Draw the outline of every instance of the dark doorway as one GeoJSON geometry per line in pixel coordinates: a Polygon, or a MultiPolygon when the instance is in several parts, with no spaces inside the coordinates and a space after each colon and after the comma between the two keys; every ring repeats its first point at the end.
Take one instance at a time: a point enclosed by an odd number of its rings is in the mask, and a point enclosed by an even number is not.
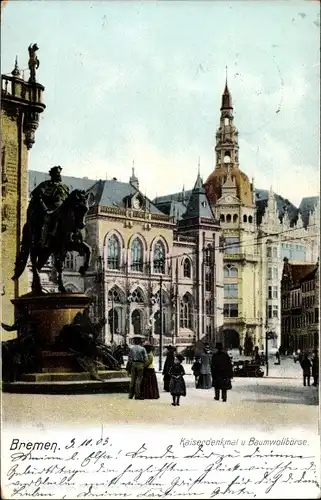
{"type": "Polygon", "coordinates": [[[134,333],[134,335],[142,335],[141,320],[141,311],[137,309],[135,309],[132,314],[132,322],[134,333]]]}
{"type": "Polygon", "coordinates": [[[228,329],[224,330],[224,338],[225,348],[234,349],[235,349],[239,348],[240,344],[240,340],[239,335],[237,331],[233,329],[228,329]]]}

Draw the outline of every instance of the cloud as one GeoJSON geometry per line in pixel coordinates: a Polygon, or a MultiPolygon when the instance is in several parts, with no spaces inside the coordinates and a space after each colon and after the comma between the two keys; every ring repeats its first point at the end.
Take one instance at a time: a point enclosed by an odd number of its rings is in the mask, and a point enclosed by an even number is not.
{"type": "Polygon", "coordinates": [[[267,189],[272,186],[274,191],[279,194],[288,199],[298,206],[303,196],[315,196],[319,194],[319,170],[313,165],[306,163],[299,164],[295,157],[295,151],[291,151],[286,144],[272,136],[267,132],[262,135],[260,142],[254,146],[249,142],[244,139],[240,139],[240,154],[241,170],[245,171],[250,177],[254,175],[256,187],[267,189]]]}

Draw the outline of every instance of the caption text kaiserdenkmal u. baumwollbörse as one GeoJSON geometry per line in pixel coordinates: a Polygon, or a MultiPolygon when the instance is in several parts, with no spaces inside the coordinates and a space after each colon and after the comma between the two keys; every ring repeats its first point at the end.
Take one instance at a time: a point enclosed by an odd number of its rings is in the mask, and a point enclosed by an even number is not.
{"type": "Polygon", "coordinates": [[[128,439],[121,439],[110,436],[66,436],[49,441],[29,440],[13,437],[8,441],[8,456],[4,484],[11,498],[24,498],[32,496],[47,498],[69,498],[73,491],[77,498],[111,498],[115,497],[134,498],[167,498],[172,497],[195,498],[240,496],[265,497],[275,497],[286,485],[287,493],[309,490],[309,497],[319,491],[317,457],[306,439],[298,439],[289,436],[273,439],[251,436],[229,439],[225,437],[202,439],[183,437],[167,440],[166,435],[160,440],[155,438],[153,442],[128,439]]]}

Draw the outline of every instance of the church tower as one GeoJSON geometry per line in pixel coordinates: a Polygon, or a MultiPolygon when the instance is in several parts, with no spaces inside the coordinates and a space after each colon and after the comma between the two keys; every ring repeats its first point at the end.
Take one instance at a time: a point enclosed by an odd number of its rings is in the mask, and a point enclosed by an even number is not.
{"type": "Polygon", "coordinates": [[[235,183],[237,196],[242,204],[249,207],[254,207],[255,203],[253,201],[254,186],[250,182],[248,176],[239,169],[239,154],[238,131],[234,123],[232,98],[226,77],[225,87],[221,98],[220,119],[219,127],[216,132],[215,157],[215,161],[214,170],[205,183],[204,187],[208,198],[212,206],[222,197],[222,187],[227,179],[228,171],[231,175],[232,179],[235,183]]]}
{"type": "Polygon", "coordinates": [[[226,79],[225,88],[222,96],[220,121],[220,125],[216,134],[216,145],[215,149],[216,153],[216,168],[220,168],[226,166],[233,166],[238,167],[239,157],[238,132],[234,124],[234,120],[232,102],[232,98],[228,87],[227,78],[226,79]]]}
{"type": "MultiPolygon", "coordinates": [[[[1,281],[2,323],[12,324],[14,320],[14,309],[11,300],[27,292],[28,283],[26,271],[18,281],[13,282],[11,278],[13,274],[15,261],[20,245],[22,229],[26,219],[26,213],[28,202],[28,161],[29,151],[35,142],[35,133],[39,124],[39,117],[45,108],[42,99],[44,87],[36,81],[36,70],[39,64],[36,53],[39,47],[35,44],[29,46],[29,61],[30,77],[26,81],[19,69],[17,57],[11,75],[2,75],[1,104],[1,134],[2,138],[1,151],[1,178],[2,198],[1,221],[1,281]]],[[[9,335],[2,331],[4,341],[9,335]]]]}
{"type": "Polygon", "coordinates": [[[248,176],[239,169],[239,155],[238,132],[235,126],[231,93],[226,79],[225,86],[221,100],[219,127],[216,134],[216,141],[215,150],[216,154],[214,170],[205,183],[205,190],[215,216],[220,222],[223,234],[223,242],[221,246],[223,251],[224,271],[224,322],[223,339],[225,346],[235,348],[244,345],[247,337],[251,337],[254,344],[261,347],[263,331],[262,326],[260,291],[259,255],[256,243],[257,229],[254,184],[250,182],[248,176]]]}

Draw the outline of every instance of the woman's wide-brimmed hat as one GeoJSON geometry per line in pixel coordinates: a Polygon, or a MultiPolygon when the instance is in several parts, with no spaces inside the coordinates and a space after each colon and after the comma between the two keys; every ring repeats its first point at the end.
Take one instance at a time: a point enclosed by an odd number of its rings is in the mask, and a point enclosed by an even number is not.
{"type": "Polygon", "coordinates": [[[170,345],[166,346],[166,349],[169,350],[176,350],[176,347],[172,346],[173,345],[170,345]]]}
{"type": "Polygon", "coordinates": [[[179,354],[175,357],[181,362],[183,362],[185,360],[184,356],[183,356],[179,354]]]}

